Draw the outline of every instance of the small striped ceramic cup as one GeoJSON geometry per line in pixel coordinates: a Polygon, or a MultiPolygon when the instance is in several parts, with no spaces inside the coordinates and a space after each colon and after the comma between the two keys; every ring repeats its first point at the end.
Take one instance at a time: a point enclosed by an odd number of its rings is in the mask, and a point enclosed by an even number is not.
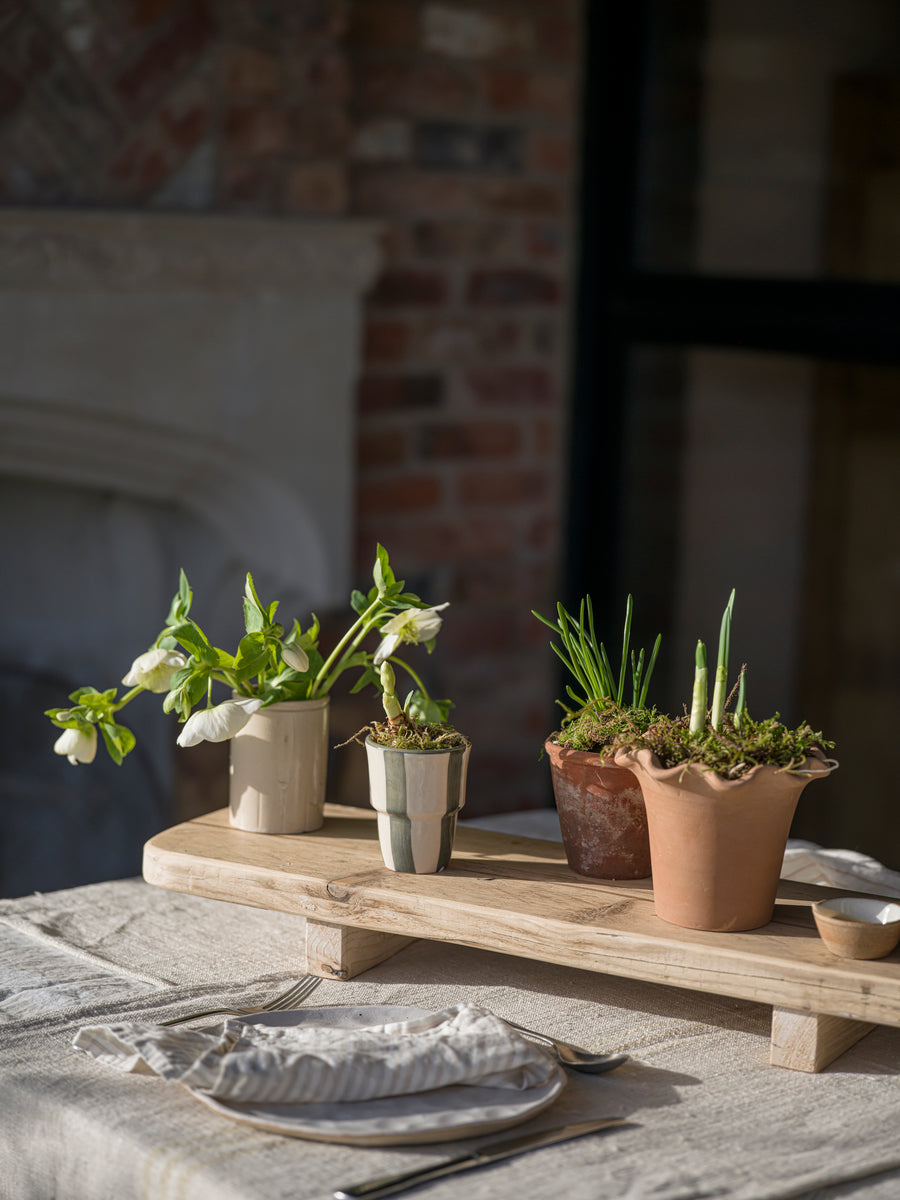
{"type": "Polygon", "coordinates": [[[403,750],[381,746],[368,737],[366,741],[371,804],[376,811],[380,846],[385,864],[391,870],[406,873],[433,873],[443,870],[450,861],[458,812],[465,802],[466,777],[470,745],[431,750],[403,750]]]}

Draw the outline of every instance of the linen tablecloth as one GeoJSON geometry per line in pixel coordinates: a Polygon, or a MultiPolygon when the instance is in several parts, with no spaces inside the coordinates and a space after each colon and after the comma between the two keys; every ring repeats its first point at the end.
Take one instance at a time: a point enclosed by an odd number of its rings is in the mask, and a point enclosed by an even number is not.
{"type": "MultiPolygon", "coordinates": [[[[900,1030],[877,1028],[819,1076],[768,1067],[770,1011],[766,1006],[421,940],[350,982],[324,981],[307,1005],[410,1005],[436,1010],[466,1001],[586,1046],[628,1050],[632,1061],[607,1076],[570,1075],[567,1087],[553,1106],[521,1129],[604,1115],[624,1115],[629,1126],[430,1184],[413,1194],[432,1200],[469,1200],[514,1194],[526,1200],[601,1200],[692,1200],[696,1198],[844,1200],[895,1200],[900,1193],[900,1030]]],[[[123,1075],[71,1048],[78,1028],[118,1020],[163,1019],[191,1008],[262,1000],[304,973],[302,918],[163,891],[134,879],[0,902],[0,1197],[21,1200],[328,1200],[336,1187],[413,1166],[435,1163],[473,1142],[403,1148],[362,1148],[303,1141],[247,1128],[209,1110],[180,1087],[150,1076],[123,1075]]]]}

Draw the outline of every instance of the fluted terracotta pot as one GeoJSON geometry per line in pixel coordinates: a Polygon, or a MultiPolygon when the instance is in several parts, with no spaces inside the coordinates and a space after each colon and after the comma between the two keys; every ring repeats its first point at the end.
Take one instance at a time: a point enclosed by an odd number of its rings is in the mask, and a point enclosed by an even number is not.
{"type": "Polygon", "coordinates": [[[740,931],[763,927],[772,919],[786,843],[800,794],[811,780],[825,777],[838,765],[815,751],[796,772],[758,765],[743,778],[729,781],[697,765],[664,769],[650,749],[618,751],[616,762],[633,770],[640,783],[648,815],[655,911],[660,918],[678,926],[710,931],[740,931]]]}
{"type": "Polygon", "coordinates": [[[647,816],[639,782],[631,770],[616,765],[612,758],[588,751],[579,751],[559,746],[549,739],[544,743],[551,765],[551,775],[563,843],[569,865],[577,873],[590,877],[613,880],[643,879],[651,875],[651,863],[647,816]]]}
{"type": "Polygon", "coordinates": [[[246,725],[231,739],[229,797],[231,825],[244,831],[272,834],[294,834],[314,831],[323,825],[327,770],[329,696],[313,700],[275,703],[254,713],[246,725]]]}
{"type": "Polygon", "coordinates": [[[466,780],[470,745],[427,750],[408,750],[382,746],[367,736],[365,744],[367,753],[371,803],[376,812],[380,847],[385,865],[395,872],[423,874],[441,872],[448,864],[451,857],[458,813],[465,803],[466,780]]]}

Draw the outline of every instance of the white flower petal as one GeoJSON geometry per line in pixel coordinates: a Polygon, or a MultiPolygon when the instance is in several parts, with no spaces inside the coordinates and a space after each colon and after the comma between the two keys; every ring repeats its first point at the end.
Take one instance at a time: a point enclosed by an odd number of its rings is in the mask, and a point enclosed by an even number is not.
{"type": "Polygon", "coordinates": [[[66,729],[57,740],[53,748],[55,753],[67,757],[69,762],[75,765],[79,763],[91,763],[95,758],[97,747],[97,733],[93,725],[88,733],[77,729],[66,729]]]}
{"type": "Polygon", "coordinates": [[[191,747],[202,741],[219,742],[229,740],[246,725],[250,718],[262,705],[262,701],[256,698],[241,698],[234,700],[229,700],[213,707],[197,711],[189,717],[177,739],[177,744],[182,747],[191,747]]]}
{"type": "Polygon", "coordinates": [[[162,693],[170,691],[172,675],[186,664],[188,660],[179,652],[162,648],[154,648],[137,657],[134,661],[129,672],[122,680],[123,685],[130,687],[140,686],[154,693],[162,693]]]}
{"type": "Polygon", "coordinates": [[[400,635],[396,633],[392,633],[383,638],[374,655],[373,661],[375,666],[380,666],[393,652],[400,640],[400,635]]]}

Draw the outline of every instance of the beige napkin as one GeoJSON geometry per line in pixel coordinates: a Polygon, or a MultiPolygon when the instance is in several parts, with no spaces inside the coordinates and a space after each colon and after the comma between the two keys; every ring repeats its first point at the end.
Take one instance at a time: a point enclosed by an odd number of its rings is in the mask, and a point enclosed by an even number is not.
{"type": "Polygon", "coordinates": [[[485,1009],[466,1003],[406,1021],[358,1027],[304,1023],[294,1026],[254,1025],[231,1019],[208,1031],[129,1023],[81,1028],[72,1045],[119,1070],[153,1074],[230,1102],[325,1103],[366,1100],[422,1092],[457,1084],[521,1090],[537,1087],[559,1078],[562,1072],[550,1057],[485,1009]]]}

